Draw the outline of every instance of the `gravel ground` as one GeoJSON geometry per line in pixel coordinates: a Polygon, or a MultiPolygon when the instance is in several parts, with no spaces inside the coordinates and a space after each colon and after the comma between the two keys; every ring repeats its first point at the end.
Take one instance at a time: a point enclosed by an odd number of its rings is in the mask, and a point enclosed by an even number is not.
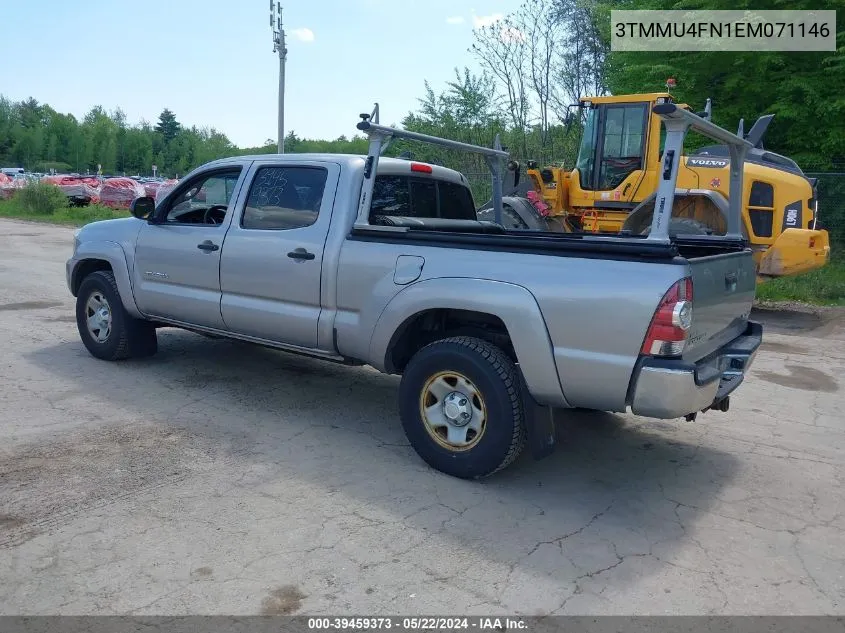
{"type": "Polygon", "coordinates": [[[71,229],[0,220],[0,579],[0,614],[434,614],[845,614],[845,498],[842,493],[845,428],[845,322],[842,311],[758,311],[766,326],[765,346],[727,413],[702,414],[695,423],[650,421],[628,415],[562,411],[559,416],[561,444],[554,456],[535,463],[527,454],[506,471],[480,483],[458,481],[428,469],[408,446],[397,419],[396,378],[169,329],[160,331],[160,353],[152,359],[114,364],[93,360],[79,341],[63,267],[71,249],[71,229]]]}

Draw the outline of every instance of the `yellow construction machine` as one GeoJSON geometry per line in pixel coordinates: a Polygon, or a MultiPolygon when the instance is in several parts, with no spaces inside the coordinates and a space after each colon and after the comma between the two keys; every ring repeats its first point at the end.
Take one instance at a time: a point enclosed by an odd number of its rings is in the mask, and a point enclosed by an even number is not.
{"type": "MultiPolygon", "coordinates": [[[[654,105],[674,102],[670,92],[582,98],[577,106],[586,110],[585,125],[576,164],[570,170],[563,167],[539,167],[532,161],[528,161],[521,205],[515,203],[516,189],[505,201],[505,220],[509,227],[572,232],[615,233],[637,230],[650,225],[637,220],[653,211],[653,203],[661,172],[665,131],[660,118],[652,112],[654,105]]],[[[743,230],[754,253],[760,278],[797,274],[824,266],[830,258],[828,231],[817,229],[818,207],[815,179],[808,178],[793,160],[764,149],[761,140],[774,115],[761,116],[746,134],[740,121],[738,134],[753,145],[744,162],[743,183],[743,230]]],[[[730,159],[727,146],[711,145],[683,155],[677,179],[677,189],[670,233],[718,234],[726,231],[725,214],[730,178],[730,159]]],[[[700,116],[710,120],[710,100],[700,116]]],[[[689,111],[687,104],[675,104],[689,111]]],[[[513,162],[508,168],[519,170],[513,162]]]]}

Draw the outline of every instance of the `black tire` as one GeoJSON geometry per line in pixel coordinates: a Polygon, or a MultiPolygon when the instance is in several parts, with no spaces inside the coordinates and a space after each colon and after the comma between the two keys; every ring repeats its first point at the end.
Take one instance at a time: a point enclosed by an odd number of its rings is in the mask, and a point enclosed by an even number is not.
{"type": "MultiPolygon", "coordinates": [[[[516,211],[509,204],[504,204],[502,210],[502,225],[507,229],[528,230],[529,228],[516,211]]],[[[484,221],[495,222],[495,216],[494,209],[490,208],[486,208],[477,212],[477,220],[484,221]]]]}
{"type": "Polygon", "coordinates": [[[91,354],[100,359],[112,361],[133,357],[137,358],[151,356],[157,352],[157,340],[155,326],[149,322],[133,318],[124,308],[113,273],[109,271],[98,271],[88,275],[82,282],[77,293],[76,310],[76,318],[78,330],[83,343],[91,354]],[[90,332],[87,324],[88,316],[88,302],[94,293],[100,293],[108,304],[111,316],[111,328],[106,338],[101,342],[90,332]]]}
{"type": "Polygon", "coordinates": [[[404,431],[411,445],[421,458],[432,467],[446,474],[465,479],[486,477],[510,465],[519,455],[525,445],[526,437],[523,406],[519,376],[513,361],[497,346],[475,337],[461,336],[445,339],[429,344],[414,355],[404,371],[400,385],[400,414],[404,431]],[[421,406],[427,385],[432,378],[445,372],[459,372],[474,385],[482,398],[484,417],[484,429],[473,446],[461,450],[445,447],[435,440],[424,419],[421,406]]]}
{"type": "MultiPolygon", "coordinates": [[[[671,218],[669,226],[669,235],[706,235],[712,233],[711,229],[697,220],[690,218],[671,218]]],[[[650,234],[651,226],[649,226],[640,234],[645,235],[650,234]]]]}

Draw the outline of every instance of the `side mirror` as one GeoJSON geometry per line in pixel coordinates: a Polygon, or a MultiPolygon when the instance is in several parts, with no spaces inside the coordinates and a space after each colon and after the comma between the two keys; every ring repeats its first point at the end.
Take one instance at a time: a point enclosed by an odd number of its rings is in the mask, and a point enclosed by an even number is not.
{"type": "Polygon", "coordinates": [[[502,191],[504,191],[506,196],[510,195],[516,191],[517,185],[519,185],[519,170],[520,166],[518,162],[514,160],[509,160],[507,166],[507,171],[503,174],[502,191]]]}
{"type": "Polygon", "coordinates": [[[130,206],[130,211],[133,216],[139,219],[147,219],[152,215],[155,210],[155,201],[152,197],[146,196],[134,198],[130,206]]]}
{"type": "Polygon", "coordinates": [[[507,169],[510,173],[512,175],[505,178],[508,178],[507,184],[510,189],[517,187],[520,181],[520,162],[512,160],[507,163],[507,169]]]}

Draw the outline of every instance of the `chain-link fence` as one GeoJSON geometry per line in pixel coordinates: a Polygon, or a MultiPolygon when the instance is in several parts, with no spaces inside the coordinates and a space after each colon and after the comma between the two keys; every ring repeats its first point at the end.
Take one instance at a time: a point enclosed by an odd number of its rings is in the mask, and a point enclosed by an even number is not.
{"type": "Polygon", "coordinates": [[[817,185],[818,199],[818,221],[817,228],[825,228],[829,233],[832,256],[841,258],[845,249],[845,171],[838,171],[834,172],[806,172],[807,177],[818,179],[817,185]]]}

